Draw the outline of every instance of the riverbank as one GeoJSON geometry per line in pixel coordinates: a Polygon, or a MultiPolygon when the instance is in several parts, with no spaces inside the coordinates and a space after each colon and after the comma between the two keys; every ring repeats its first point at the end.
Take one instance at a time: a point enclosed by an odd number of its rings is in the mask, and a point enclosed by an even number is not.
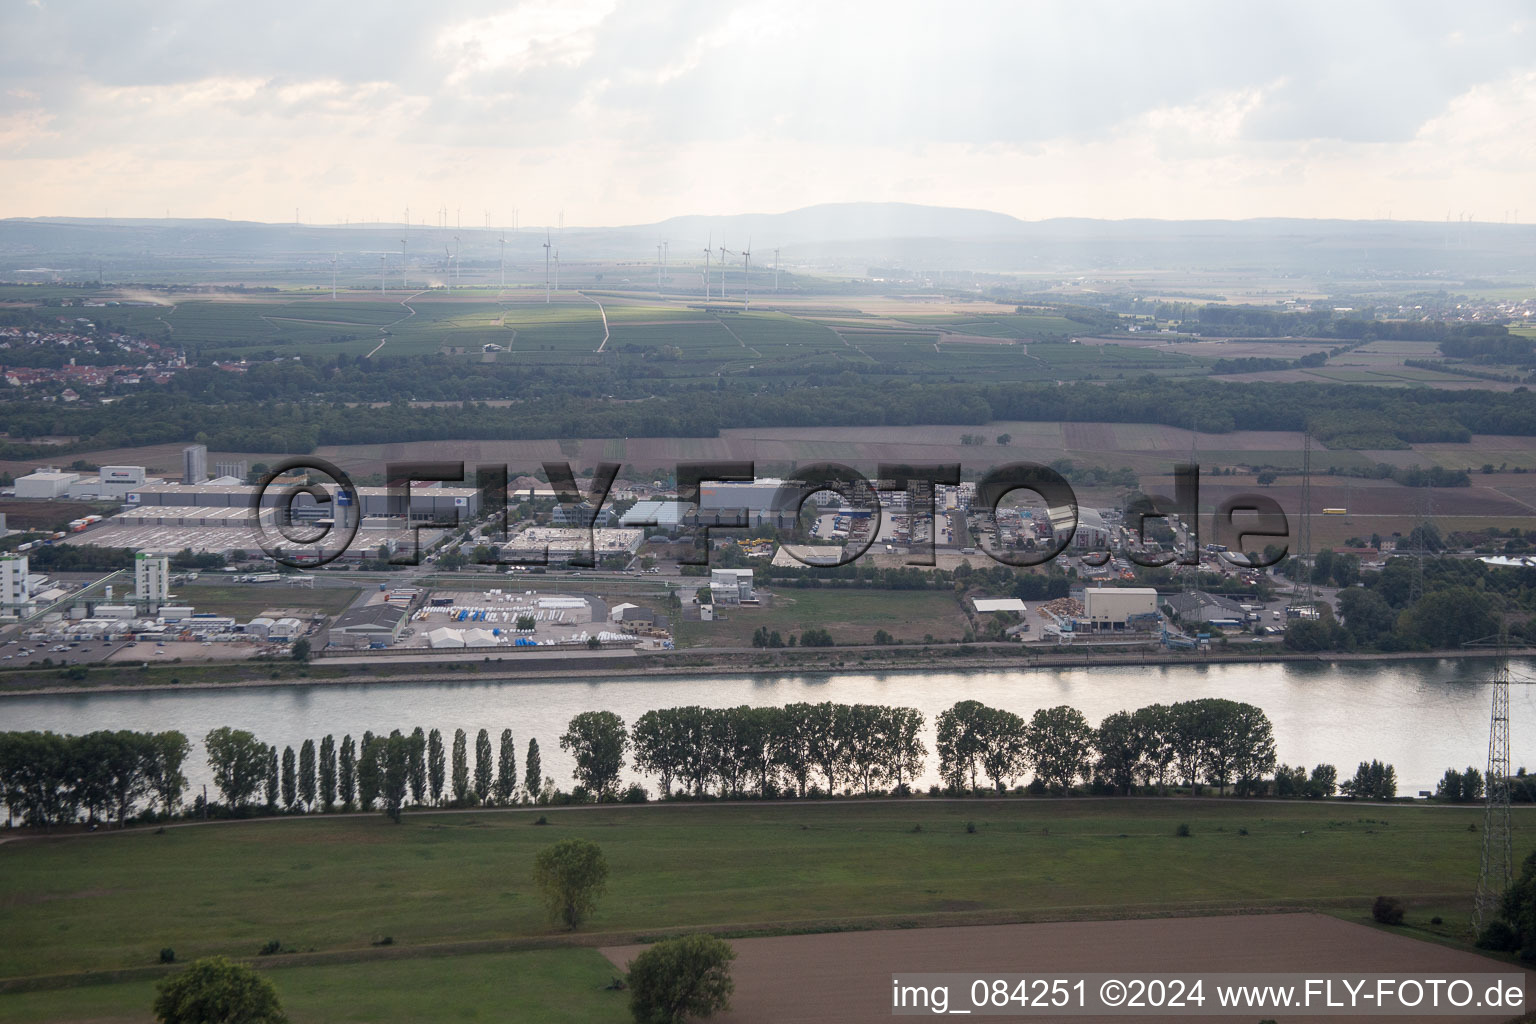
{"type": "MultiPolygon", "coordinates": [[[[481,681],[514,682],[686,678],[705,676],[773,676],[838,672],[899,673],[970,670],[1044,670],[1069,668],[1164,667],[1291,663],[1323,665],[1454,659],[1495,660],[1498,652],[1483,650],[1375,653],[1256,651],[1242,650],[1196,654],[1155,650],[1094,650],[1086,646],[1044,653],[1014,644],[973,644],[898,648],[882,646],[799,649],[648,652],[627,657],[592,655],[512,655],[469,661],[456,658],[423,669],[421,662],[389,664],[382,655],[371,658],[320,658],[312,662],[187,663],[141,667],[91,665],[84,680],[71,678],[58,668],[9,670],[0,676],[0,697],[172,691],[182,692],[275,687],[481,681]]],[[[1525,647],[1508,650],[1510,658],[1536,659],[1536,648],[1525,647]]]]}

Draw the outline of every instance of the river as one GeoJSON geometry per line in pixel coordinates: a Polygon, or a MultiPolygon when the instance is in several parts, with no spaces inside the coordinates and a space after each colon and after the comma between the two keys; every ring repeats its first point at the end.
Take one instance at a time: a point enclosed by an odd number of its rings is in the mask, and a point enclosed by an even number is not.
{"type": "MultiPolygon", "coordinates": [[[[0,727],[79,733],[97,729],[181,730],[195,741],[187,772],[195,790],[210,780],[200,739],[221,724],[246,729],[280,748],[333,734],[440,728],[448,744],[456,727],[473,734],[482,727],[491,731],[494,746],[502,728],[511,727],[521,756],[531,736],[539,740],[545,774],[569,789],[572,763],[557,744],[566,722],[579,711],[612,710],[630,724],[647,709],[678,705],[779,705],[800,701],[866,702],[917,707],[927,716],[928,774],[920,783],[936,782],[932,724],[938,713],[958,700],[974,699],[1028,716],[1039,707],[1067,704],[1080,709],[1094,725],[1112,711],[1205,696],[1247,701],[1265,709],[1274,724],[1278,758],[1287,764],[1333,763],[1346,778],[1360,761],[1376,758],[1395,764],[1401,795],[1431,789],[1447,767],[1486,766],[1492,661],[1443,659],[1369,662],[1035,669],[1015,671],[886,672],[599,679],[591,682],[535,681],[339,684],[197,690],[44,695],[0,699],[0,727]]],[[[1513,765],[1536,764],[1536,695],[1526,683],[1536,677],[1536,661],[1516,661],[1510,705],[1513,765]]]]}

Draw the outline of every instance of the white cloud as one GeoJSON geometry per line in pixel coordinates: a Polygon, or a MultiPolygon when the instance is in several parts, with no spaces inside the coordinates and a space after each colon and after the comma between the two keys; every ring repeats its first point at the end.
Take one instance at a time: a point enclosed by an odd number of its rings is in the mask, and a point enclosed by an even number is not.
{"type": "Polygon", "coordinates": [[[122,0],[90,18],[32,9],[0,35],[0,216],[97,210],[104,192],[116,214],[178,212],[288,220],[295,204],[324,217],[394,216],[400,208],[522,209],[528,224],[566,208],[571,223],[640,222],[680,213],[784,209],[826,201],[881,199],[988,207],[1024,216],[1371,216],[1389,202],[1400,216],[1442,217],[1450,194],[1478,194],[1495,206],[1520,206],[1536,115],[1536,60],[1520,37],[1527,19],[1518,3],[1463,9],[1413,2],[1338,7],[1302,0],[1274,8],[1199,1],[1154,6],[1082,3],[1010,7],[793,0],[725,6],[709,0],[468,1],[444,22],[439,8],[383,1],[364,18],[277,0],[258,12],[212,10],[185,0],[122,0]]]}
{"type": "Polygon", "coordinates": [[[504,13],[464,21],[446,28],[437,38],[435,52],[452,64],[446,82],[453,86],[479,74],[506,71],[516,74],[550,65],[578,66],[593,55],[599,26],[613,11],[617,0],[527,0],[504,13]]]}

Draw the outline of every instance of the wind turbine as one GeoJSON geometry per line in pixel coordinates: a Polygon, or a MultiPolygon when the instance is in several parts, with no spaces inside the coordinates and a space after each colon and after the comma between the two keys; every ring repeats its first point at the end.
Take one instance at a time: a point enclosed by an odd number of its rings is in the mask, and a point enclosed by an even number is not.
{"type": "Polygon", "coordinates": [[[546,257],[546,304],[550,303],[550,257],[551,245],[548,227],[546,230],[546,241],[543,245],[546,257]]]}
{"type": "Polygon", "coordinates": [[[453,285],[454,255],[445,244],[445,262],[446,266],[445,283],[448,292],[451,294],[453,285]]]}
{"type": "Polygon", "coordinates": [[[704,271],[704,279],[705,301],[708,302],[710,297],[709,280],[710,261],[712,253],[712,231],[709,237],[709,241],[704,251],[706,258],[706,265],[704,271]]]}
{"type": "Polygon", "coordinates": [[[454,260],[453,267],[455,282],[456,284],[460,283],[460,278],[461,262],[459,255],[461,250],[460,237],[456,234],[454,237],[454,260]]]}
{"type": "Polygon", "coordinates": [[[656,246],[658,260],[657,265],[657,280],[658,296],[660,296],[662,289],[662,244],[658,242],[656,246]]]}
{"type": "Polygon", "coordinates": [[[749,280],[750,258],[751,252],[749,235],[749,243],[747,249],[742,252],[743,262],[744,288],[744,301],[743,312],[748,311],[750,306],[750,291],[749,280]]]}
{"type": "Polygon", "coordinates": [[[385,276],[387,268],[387,254],[381,252],[380,256],[381,262],[381,277],[380,281],[381,287],[381,296],[387,295],[385,276]]]}
{"type": "Polygon", "coordinates": [[[720,258],[719,257],[720,270],[720,289],[722,301],[727,297],[725,282],[726,256],[732,252],[724,246],[722,240],[722,244],[719,248],[720,258]]]}
{"type": "Polygon", "coordinates": [[[336,302],[337,296],[337,263],[339,253],[332,256],[330,261],[332,272],[332,299],[336,302]]]}
{"type": "Polygon", "coordinates": [[[402,264],[402,288],[408,290],[408,281],[407,240],[403,238],[401,240],[402,264]]]}
{"type": "Polygon", "coordinates": [[[779,257],[780,250],[776,247],[773,251],[774,253],[774,292],[778,293],[779,257]]]}
{"type": "Polygon", "coordinates": [[[503,231],[499,239],[500,253],[499,257],[500,275],[500,286],[501,290],[505,291],[505,266],[504,261],[505,235],[503,231]]]}
{"type": "Polygon", "coordinates": [[[559,250],[555,248],[553,257],[554,261],[555,285],[555,290],[559,290],[560,286],[559,284],[560,264],[559,250]]]}

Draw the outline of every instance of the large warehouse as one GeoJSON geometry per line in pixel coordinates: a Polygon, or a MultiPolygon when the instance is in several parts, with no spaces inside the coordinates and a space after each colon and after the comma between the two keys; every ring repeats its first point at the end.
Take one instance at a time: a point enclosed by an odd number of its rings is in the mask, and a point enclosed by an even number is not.
{"type": "Polygon", "coordinates": [[[1156,588],[1132,588],[1090,587],[1084,589],[1082,599],[1084,611],[1080,622],[1085,622],[1092,632],[1111,632],[1150,627],[1158,618],[1156,588]]]}
{"type": "MultiPolygon", "coordinates": [[[[127,491],[126,504],[139,506],[166,505],[190,507],[249,507],[261,488],[252,485],[184,484],[152,484],[127,491]]],[[[476,488],[428,486],[412,486],[410,502],[410,519],[422,521],[453,521],[457,518],[475,518],[480,512],[480,493],[476,488]]],[[[359,487],[357,493],[362,515],[366,517],[403,516],[405,511],[402,499],[383,487],[359,487]]],[[[264,500],[275,506],[284,490],[274,485],[264,500]]]]}

